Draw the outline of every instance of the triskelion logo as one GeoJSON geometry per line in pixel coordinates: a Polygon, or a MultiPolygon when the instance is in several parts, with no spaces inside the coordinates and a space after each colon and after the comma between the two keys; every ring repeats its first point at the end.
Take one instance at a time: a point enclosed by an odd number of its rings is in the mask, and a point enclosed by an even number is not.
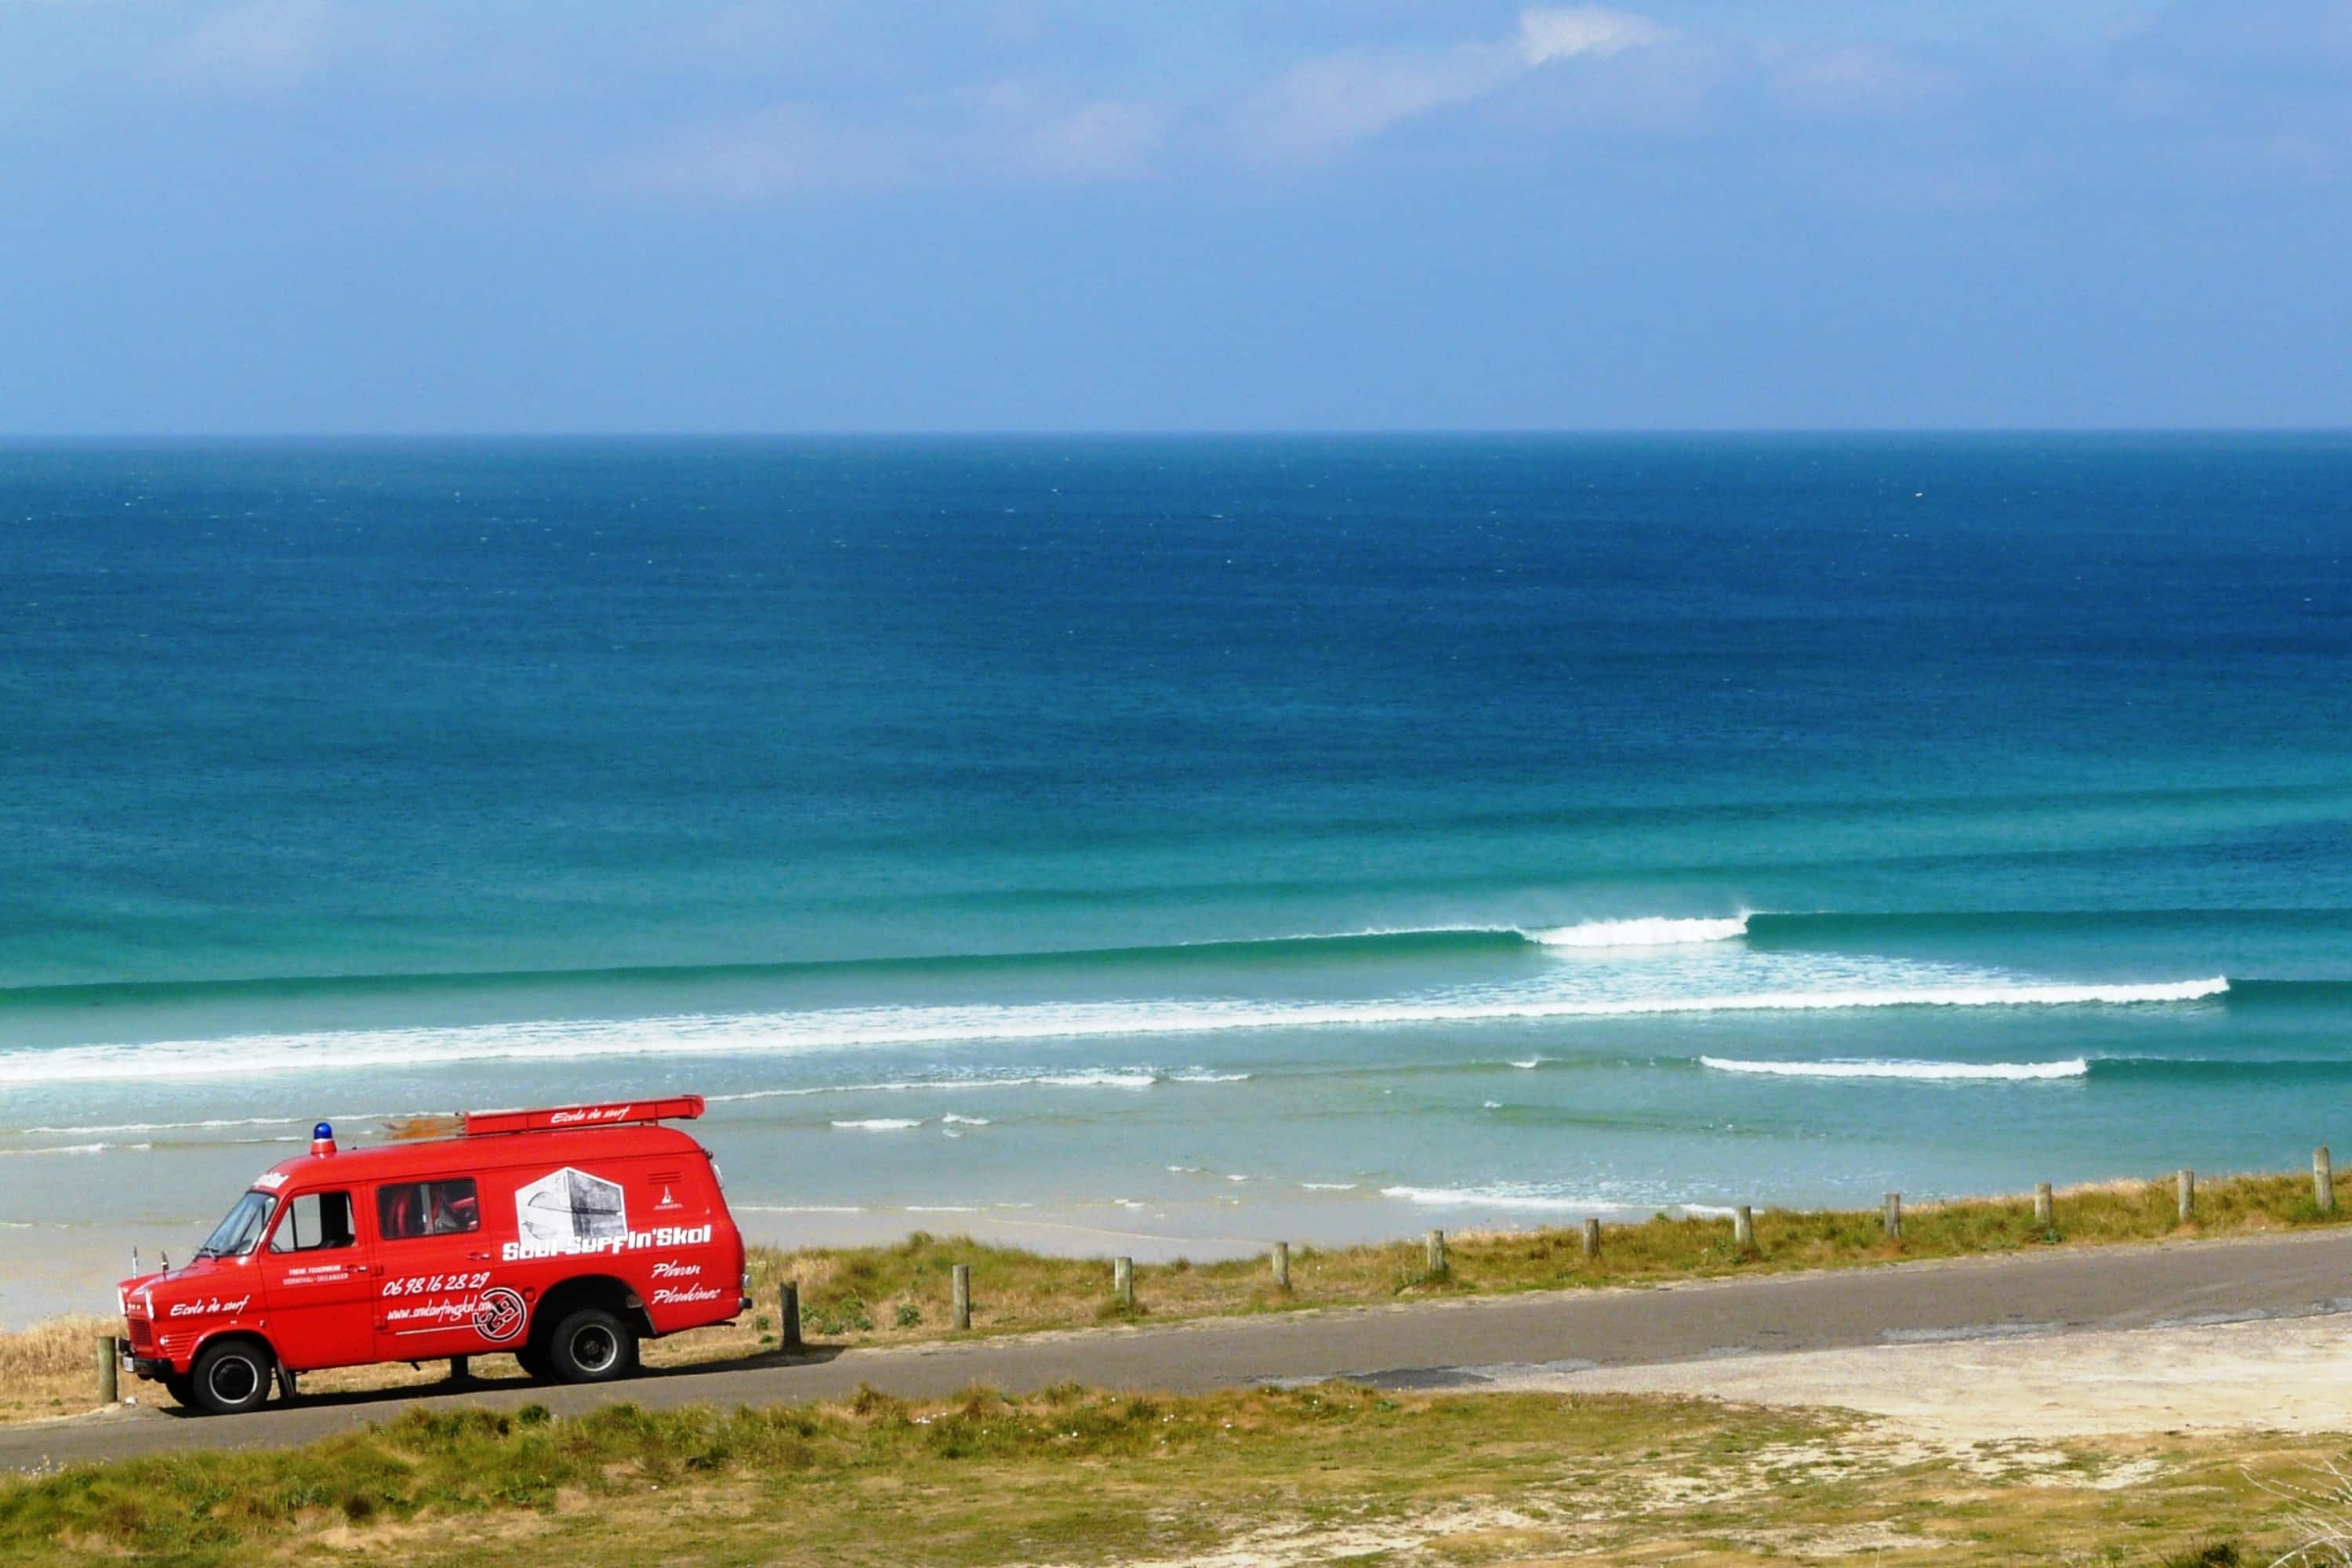
{"type": "Polygon", "coordinates": [[[499,1287],[484,1291],[474,1307],[473,1325],[485,1340],[502,1343],[520,1335],[528,1318],[525,1304],[520,1294],[510,1288],[499,1287]]]}

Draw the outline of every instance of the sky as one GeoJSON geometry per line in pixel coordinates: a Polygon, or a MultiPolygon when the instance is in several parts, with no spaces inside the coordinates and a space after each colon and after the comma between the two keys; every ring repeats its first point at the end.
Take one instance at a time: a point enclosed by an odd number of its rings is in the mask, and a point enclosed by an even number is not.
{"type": "Polygon", "coordinates": [[[2352,0],[1662,0],[1602,7],[1419,0],[0,0],[0,433],[59,434],[2344,426],[2352,406],[2352,0]]]}

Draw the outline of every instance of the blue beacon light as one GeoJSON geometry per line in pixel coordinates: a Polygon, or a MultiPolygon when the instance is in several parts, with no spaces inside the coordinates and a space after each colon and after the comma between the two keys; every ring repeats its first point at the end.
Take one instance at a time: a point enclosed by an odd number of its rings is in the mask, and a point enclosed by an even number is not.
{"type": "Polygon", "coordinates": [[[332,1127],[329,1122],[321,1121],[314,1125],[311,1150],[312,1154],[331,1154],[337,1151],[332,1127]]]}

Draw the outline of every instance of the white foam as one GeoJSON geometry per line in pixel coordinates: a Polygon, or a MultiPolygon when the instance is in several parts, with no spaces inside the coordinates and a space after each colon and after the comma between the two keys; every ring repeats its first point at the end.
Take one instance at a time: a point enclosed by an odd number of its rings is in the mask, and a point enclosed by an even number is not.
{"type": "Polygon", "coordinates": [[[835,1120],[830,1123],[834,1128],[845,1130],[879,1131],[903,1131],[917,1128],[924,1124],[919,1120],[898,1119],[863,1119],[859,1120],[835,1120]]]}
{"type": "Polygon", "coordinates": [[[985,1126],[992,1125],[991,1119],[969,1116],[952,1112],[948,1112],[941,1117],[942,1123],[975,1126],[985,1126]]]}
{"type": "MultiPolygon", "coordinates": [[[[144,1122],[78,1126],[37,1126],[22,1130],[27,1134],[45,1135],[95,1135],[176,1131],[194,1131],[260,1126],[282,1126],[289,1124],[292,1119],[278,1116],[263,1118],[217,1119],[175,1122],[144,1122]]],[[[362,1117],[337,1117],[331,1120],[342,1121],[368,1120],[362,1117]]]]}
{"type": "Polygon", "coordinates": [[[1353,1183],[1332,1183],[1303,1182],[1299,1184],[1303,1190],[1317,1191],[1351,1191],[1356,1189],[1359,1184],[1353,1183]]]}
{"type": "Polygon", "coordinates": [[[26,1148],[0,1149],[0,1157],[28,1157],[47,1155],[85,1155],[100,1153],[121,1147],[142,1150],[151,1146],[147,1144],[119,1145],[110,1142],[90,1142],[87,1143],[26,1148]]]}
{"type": "Polygon", "coordinates": [[[2090,1068],[2086,1058],[2030,1063],[1969,1063],[1947,1061],[1874,1059],[1831,1060],[1748,1060],[1702,1056],[1699,1059],[1706,1068],[1727,1072],[1799,1078],[1895,1079],[1927,1081],[2010,1081],[2063,1079],[2086,1076],[2090,1068]]]}
{"type": "Polygon", "coordinates": [[[1482,1101],[1482,1109],[1488,1110],[1496,1110],[1503,1108],[1502,1102],[1491,1100],[1482,1101]]]}
{"type": "MultiPolygon", "coordinates": [[[[1092,1069],[1075,1072],[996,1077],[954,1076],[926,1079],[827,1084],[705,1096],[707,1103],[742,1102],[835,1094],[912,1092],[924,1090],[980,1091],[1025,1087],[1148,1089],[1160,1079],[1151,1068],[1130,1069],[1092,1069]]],[[[1228,1081],[1223,1078],[1201,1078],[1183,1081],[1228,1081]]]]}
{"type": "Polygon", "coordinates": [[[1220,1072],[1203,1070],[1192,1072],[1170,1074],[1168,1078],[1169,1082],[1191,1084],[1216,1084],[1249,1081],[1254,1075],[1244,1072],[1220,1072]]]}
{"type": "Polygon", "coordinates": [[[1540,1057],[1512,1060],[1507,1065],[1520,1070],[1533,1070],[1540,1065],[1540,1057]]]}
{"type": "Polygon", "coordinates": [[[856,1214],[866,1212],[858,1206],[817,1205],[768,1205],[731,1204],[730,1208],[736,1213],[783,1214],[856,1214]]]}
{"type": "Polygon", "coordinates": [[[1506,1210],[1552,1211],[1610,1209],[1622,1205],[1587,1197],[1550,1194],[1536,1189],[1506,1184],[1484,1187],[1464,1188],[1428,1188],[1402,1185],[1381,1188],[1381,1195],[1429,1206],[1473,1206],[1506,1210]]]}
{"type": "Polygon", "coordinates": [[[1546,947],[1609,948],[1678,945],[1727,941],[1746,936],[1749,916],[1743,914],[1735,917],[1686,919],[1654,917],[1618,921],[1588,921],[1570,926],[1525,931],[1529,940],[1546,947]]]}
{"type": "Polygon", "coordinates": [[[906,1205],[903,1212],[918,1213],[966,1214],[979,1212],[975,1205],[906,1205]]]}
{"type": "MultiPolygon", "coordinates": [[[[1845,987],[1624,994],[1620,978],[1601,993],[1531,986],[1449,991],[1399,998],[1320,1003],[1216,999],[841,1009],[803,1013],[717,1015],[268,1035],[0,1052],[0,1089],[54,1083],[199,1079],[297,1071],[314,1074],[378,1068],[424,1069],[472,1060],[583,1060],[603,1057],[770,1055],[852,1048],[1192,1034],[1276,1028],[1370,1027],[1567,1018],[1884,1008],[2171,1003],[2210,997],[2228,991],[2226,978],[2149,984],[2081,984],[2021,982],[1986,973],[1951,973],[1880,965],[1864,973],[1801,972],[1792,978],[1844,979],[1845,987]]],[[[1035,1074],[1024,1081],[1045,1086],[1149,1089],[1158,1079],[1151,1071],[1035,1074]]],[[[1776,974],[1741,973],[1742,983],[1769,983],[1776,974]]]]}

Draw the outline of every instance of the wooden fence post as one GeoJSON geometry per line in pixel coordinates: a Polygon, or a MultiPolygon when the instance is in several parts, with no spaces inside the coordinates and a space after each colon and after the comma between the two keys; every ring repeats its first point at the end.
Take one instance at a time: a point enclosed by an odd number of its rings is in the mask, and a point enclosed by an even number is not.
{"type": "Polygon", "coordinates": [[[102,1405],[112,1405],[118,1402],[119,1350],[117,1338],[109,1333],[96,1336],[96,1361],[98,1401],[102,1405]]]}
{"type": "Polygon", "coordinates": [[[1425,1238],[1426,1258],[1426,1272],[1433,1278],[1444,1278],[1449,1272],[1444,1233],[1441,1228],[1428,1231],[1425,1238]]]}
{"type": "Polygon", "coordinates": [[[1601,1222],[1597,1217],[1589,1217],[1584,1220],[1582,1237],[1582,1254],[1585,1260],[1590,1261],[1597,1260],[1600,1253],[1601,1234],[1601,1222]]]}
{"type": "Polygon", "coordinates": [[[2193,1170],[2183,1168],[2178,1172],[2176,1180],[2178,1215],[2179,1223],[2185,1225],[2191,1221],[2194,1209],[2195,1183],[2193,1170]]]}
{"type": "Polygon", "coordinates": [[[2313,1157],[2313,1176],[2315,1202],[2319,1211],[2324,1215],[2334,1213],[2335,1205],[2330,1150],[2323,1144],[2315,1150],[2313,1157]]]}
{"type": "Polygon", "coordinates": [[[959,1331],[969,1331],[971,1323],[970,1268],[968,1265],[957,1264],[951,1267],[952,1328],[959,1331]]]}
{"type": "Polygon", "coordinates": [[[1736,1208],[1734,1214],[1734,1239],[1736,1250],[1744,1255],[1755,1250],[1752,1210],[1749,1205],[1742,1205],[1736,1208]]]}
{"type": "Polygon", "coordinates": [[[2035,1225],[2045,1231],[2054,1228],[2054,1207],[2053,1188],[2051,1184],[2045,1182],[2037,1184],[2034,1194],[2033,1207],[2035,1225]]]}
{"type": "Polygon", "coordinates": [[[1884,1232],[1890,1239],[1899,1239],[1901,1236],[1901,1194],[1897,1193],[1885,1194],[1883,1222],[1884,1232]]]}
{"type": "Polygon", "coordinates": [[[1287,1291],[1291,1289],[1289,1247],[1287,1242],[1278,1241],[1272,1245],[1271,1267],[1274,1281],[1278,1289],[1287,1291]]]}
{"type": "Polygon", "coordinates": [[[793,1351],[803,1348],[802,1321],[798,1283],[795,1279],[782,1282],[780,1294],[779,1345],[783,1351],[793,1351]]]}
{"type": "Polygon", "coordinates": [[[1114,1294],[1119,1307],[1130,1309],[1134,1306],[1133,1265],[1130,1258],[1122,1256],[1114,1258],[1114,1294]]]}

